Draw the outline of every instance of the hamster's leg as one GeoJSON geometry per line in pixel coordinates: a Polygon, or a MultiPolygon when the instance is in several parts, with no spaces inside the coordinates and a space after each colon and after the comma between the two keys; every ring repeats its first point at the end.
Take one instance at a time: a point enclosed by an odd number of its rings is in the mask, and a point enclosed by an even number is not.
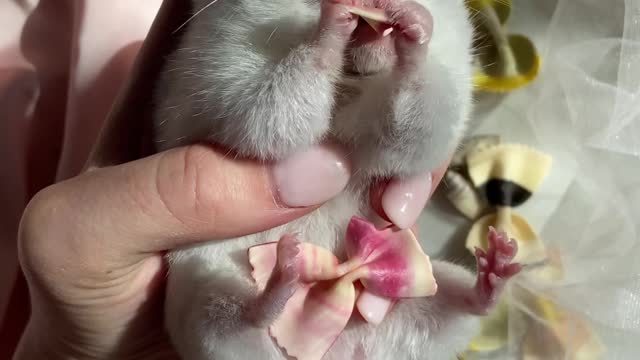
{"type": "Polygon", "coordinates": [[[439,285],[438,293],[446,297],[463,312],[475,315],[486,315],[497,303],[507,281],[522,270],[520,264],[511,262],[517,253],[517,244],[514,240],[510,240],[506,234],[492,229],[488,233],[489,247],[486,253],[481,249],[476,249],[477,274],[474,286],[470,286],[456,276],[456,271],[452,269],[455,265],[444,262],[439,262],[433,266],[435,278],[439,285]]]}
{"type": "Polygon", "coordinates": [[[277,264],[262,294],[248,303],[248,307],[245,317],[246,321],[253,326],[261,328],[265,328],[271,325],[281,313],[287,301],[293,294],[297,287],[299,278],[299,261],[300,243],[294,236],[288,235],[284,235],[278,243],[277,252],[277,264]]]}
{"type": "MultiPolygon", "coordinates": [[[[280,350],[273,346],[273,342],[269,337],[267,329],[282,311],[288,299],[292,296],[298,285],[299,273],[299,241],[295,236],[285,235],[279,241],[277,247],[277,263],[263,291],[258,291],[253,283],[247,279],[235,269],[224,265],[224,260],[200,275],[197,282],[193,282],[193,277],[175,278],[173,286],[173,297],[186,297],[181,300],[171,299],[167,309],[167,325],[171,338],[179,353],[183,358],[192,360],[219,359],[280,359],[280,350]],[[185,281],[192,281],[187,287],[181,287],[185,281]],[[192,292],[189,288],[193,286],[198,286],[192,292]]],[[[184,266],[188,266],[188,262],[181,260],[184,266]]]]}
{"type": "Polygon", "coordinates": [[[443,261],[433,261],[433,270],[438,286],[438,291],[434,296],[426,298],[405,299],[397,302],[381,324],[377,325],[355,322],[339,339],[328,355],[328,360],[339,359],[355,353],[365,354],[366,360],[382,360],[390,358],[448,360],[455,358],[455,354],[465,350],[478,329],[478,315],[486,315],[496,303],[507,281],[520,271],[520,264],[511,263],[517,251],[517,245],[504,234],[492,230],[489,235],[489,248],[487,252],[477,251],[477,272],[475,276],[468,270],[458,265],[443,261]]]}
{"type": "MultiPolygon", "coordinates": [[[[361,101],[367,105],[355,115],[362,121],[366,118],[368,135],[362,138],[355,151],[358,165],[363,168],[372,169],[378,173],[405,176],[433,170],[440,166],[453,152],[465,128],[471,103],[471,77],[464,75],[470,71],[471,62],[460,59],[459,64],[447,63],[441,54],[442,49],[433,47],[432,36],[434,24],[431,13],[418,3],[409,0],[397,3],[396,8],[387,11],[395,30],[390,36],[394,37],[397,59],[387,81],[378,81],[372,88],[376,90],[364,93],[361,101]],[[374,124],[368,119],[376,119],[374,124]]],[[[460,52],[466,39],[464,35],[450,35],[459,44],[451,43],[447,51],[460,52]]],[[[459,57],[464,57],[464,50],[459,57]]]]}
{"type": "Polygon", "coordinates": [[[231,295],[215,292],[210,292],[207,302],[208,323],[217,330],[224,329],[224,336],[232,336],[244,327],[268,328],[282,311],[287,301],[293,294],[297,287],[299,278],[299,241],[293,235],[285,235],[279,241],[277,247],[277,263],[264,290],[259,294],[244,299],[235,294],[231,295]],[[228,318],[230,306],[235,309],[231,313],[235,314],[233,319],[228,318]]]}

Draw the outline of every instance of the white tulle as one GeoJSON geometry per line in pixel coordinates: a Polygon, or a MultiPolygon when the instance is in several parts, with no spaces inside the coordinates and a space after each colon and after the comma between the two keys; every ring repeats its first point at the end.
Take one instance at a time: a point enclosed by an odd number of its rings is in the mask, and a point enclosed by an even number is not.
{"type": "MultiPolygon", "coordinates": [[[[549,187],[559,183],[568,184],[554,209],[549,207],[545,216],[538,216],[539,231],[547,246],[560,249],[566,268],[564,280],[550,285],[531,282],[523,285],[538,293],[551,298],[560,306],[587,319],[606,347],[603,359],[636,359],[640,353],[640,0],[559,0],[541,48],[544,64],[542,74],[533,87],[536,95],[526,110],[526,119],[540,149],[553,153],[555,162],[552,178],[564,177],[559,181],[549,181],[549,187]]],[[[511,320],[510,329],[519,329],[518,318],[514,316],[511,320]]],[[[557,353],[557,359],[570,358],[557,353]]],[[[519,309],[526,313],[526,305],[519,309]]]]}

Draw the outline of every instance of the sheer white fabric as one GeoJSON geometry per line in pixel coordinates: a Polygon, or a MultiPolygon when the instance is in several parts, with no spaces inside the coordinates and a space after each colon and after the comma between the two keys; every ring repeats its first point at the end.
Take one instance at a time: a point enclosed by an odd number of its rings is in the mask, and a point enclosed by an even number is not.
{"type": "MultiPolygon", "coordinates": [[[[544,287],[532,282],[523,285],[552,299],[560,306],[587,319],[607,348],[603,359],[632,359],[638,356],[640,333],[640,221],[640,0],[559,0],[547,33],[543,54],[545,63],[542,75],[536,85],[538,94],[528,110],[527,120],[542,151],[550,150],[557,155],[554,169],[575,169],[573,174],[566,172],[568,186],[555,209],[551,209],[539,231],[547,246],[560,249],[566,268],[565,278],[560,283],[544,287]]],[[[520,325],[514,315],[510,328],[516,331],[520,325]]],[[[526,312],[526,308],[515,297],[514,301],[526,312]]],[[[557,359],[564,359],[567,354],[557,354],[557,359]]]]}

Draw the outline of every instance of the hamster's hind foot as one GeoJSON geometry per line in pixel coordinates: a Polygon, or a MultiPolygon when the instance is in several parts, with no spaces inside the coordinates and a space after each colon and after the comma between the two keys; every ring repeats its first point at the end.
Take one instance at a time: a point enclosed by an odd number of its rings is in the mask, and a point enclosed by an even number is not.
{"type": "Polygon", "coordinates": [[[502,292],[507,281],[521,271],[521,265],[517,263],[512,263],[518,249],[517,243],[508,237],[506,233],[497,231],[491,227],[488,235],[489,247],[486,252],[476,247],[477,279],[473,298],[467,299],[469,304],[477,314],[484,315],[496,304],[502,292]]]}

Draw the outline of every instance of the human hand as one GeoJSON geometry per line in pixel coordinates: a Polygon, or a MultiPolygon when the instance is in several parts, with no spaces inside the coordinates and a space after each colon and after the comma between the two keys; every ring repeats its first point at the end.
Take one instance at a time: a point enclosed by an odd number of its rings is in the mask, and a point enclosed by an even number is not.
{"type": "Polygon", "coordinates": [[[35,358],[33,350],[50,358],[112,358],[125,359],[140,356],[167,356],[171,351],[163,331],[162,310],[165,271],[162,254],[167,250],[200,242],[227,239],[261,231],[283,224],[307,213],[342,190],[349,178],[349,169],[339,151],[326,147],[318,147],[272,166],[231,159],[209,146],[195,145],[176,149],[125,164],[94,170],[52,186],[39,193],[26,209],[21,226],[19,245],[21,262],[30,288],[33,312],[17,358],[35,358]],[[310,185],[310,178],[328,185],[324,187],[310,185]],[[309,206],[289,207],[288,201],[309,206]]]}

